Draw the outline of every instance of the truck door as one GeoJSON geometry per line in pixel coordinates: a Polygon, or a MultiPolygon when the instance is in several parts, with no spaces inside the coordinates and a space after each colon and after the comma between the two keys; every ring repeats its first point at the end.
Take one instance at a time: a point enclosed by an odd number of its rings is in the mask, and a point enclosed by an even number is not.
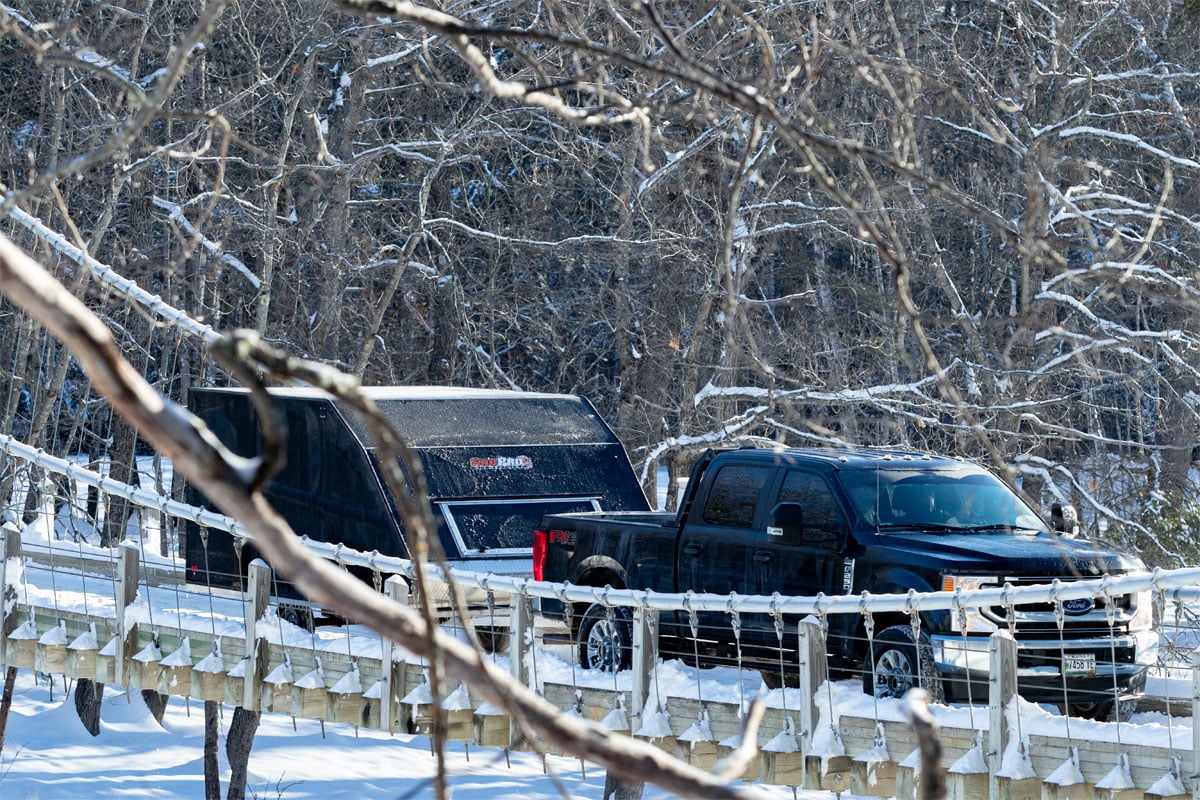
{"type": "MultiPolygon", "coordinates": [[[[784,596],[813,596],[820,592],[830,595],[848,593],[853,587],[845,583],[848,577],[852,582],[852,563],[842,557],[848,528],[842,507],[831,487],[820,474],[790,468],[785,473],[774,497],[766,506],[767,516],[782,503],[794,504],[800,509],[800,526],[796,526],[794,518],[781,527],[768,518],[766,532],[758,539],[751,556],[757,579],[755,594],[770,595],[777,591],[784,596]]],[[[772,646],[779,644],[775,621],[768,615],[758,615],[753,619],[754,635],[772,646]]],[[[794,634],[794,620],[789,620],[784,644],[795,644],[787,637],[794,634]]]]}
{"type": "MultiPolygon", "coordinates": [[[[763,538],[762,530],[755,527],[763,501],[776,473],[775,467],[732,463],[721,466],[713,476],[703,509],[693,509],[681,532],[677,556],[677,586],[682,590],[720,594],[751,594],[756,592],[756,582],[751,564],[751,550],[763,538]]],[[[719,642],[727,645],[733,642],[730,615],[722,612],[700,613],[698,637],[703,643],[719,642]]],[[[677,620],[680,634],[685,642],[691,637],[688,614],[678,611],[677,620]]]]}

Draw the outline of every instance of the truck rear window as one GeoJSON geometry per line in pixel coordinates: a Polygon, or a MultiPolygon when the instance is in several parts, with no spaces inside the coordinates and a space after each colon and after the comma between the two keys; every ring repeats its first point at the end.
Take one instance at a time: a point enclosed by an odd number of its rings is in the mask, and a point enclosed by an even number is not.
{"type": "Polygon", "coordinates": [[[760,495],[766,483],[774,473],[771,468],[745,465],[729,465],[721,468],[713,481],[703,513],[703,520],[708,524],[744,528],[750,528],[753,524],[760,495]]]}
{"type": "Polygon", "coordinates": [[[463,501],[438,503],[438,509],[446,525],[459,544],[464,556],[481,555],[523,554],[532,549],[534,532],[545,515],[552,514],[598,511],[601,505],[593,498],[568,498],[546,499],[527,499],[463,501]]]}

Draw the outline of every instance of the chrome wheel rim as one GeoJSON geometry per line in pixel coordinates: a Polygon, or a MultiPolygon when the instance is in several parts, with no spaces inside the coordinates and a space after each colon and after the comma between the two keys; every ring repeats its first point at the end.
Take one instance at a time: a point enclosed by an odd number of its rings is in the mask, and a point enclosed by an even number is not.
{"type": "Polygon", "coordinates": [[[607,619],[601,619],[594,624],[589,631],[586,643],[587,667],[593,669],[597,668],[608,671],[615,671],[619,661],[619,637],[614,623],[607,619]]]}
{"type": "Polygon", "coordinates": [[[878,655],[874,669],[874,693],[876,697],[902,697],[915,683],[913,676],[914,672],[911,660],[905,652],[897,649],[889,649],[878,655]]]}

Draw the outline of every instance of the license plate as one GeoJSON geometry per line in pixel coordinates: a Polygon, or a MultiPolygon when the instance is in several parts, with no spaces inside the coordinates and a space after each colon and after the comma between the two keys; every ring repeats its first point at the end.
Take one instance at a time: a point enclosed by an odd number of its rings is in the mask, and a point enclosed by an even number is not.
{"type": "Polygon", "coordinates": [[[1094,674],[1096,670],[1096,657],[1094,653],[1083,653],[1073,654],[1067,653],[1063,659],[1063,665],[1065,674],[1069,675],[1090,674],[1094,674]]]}

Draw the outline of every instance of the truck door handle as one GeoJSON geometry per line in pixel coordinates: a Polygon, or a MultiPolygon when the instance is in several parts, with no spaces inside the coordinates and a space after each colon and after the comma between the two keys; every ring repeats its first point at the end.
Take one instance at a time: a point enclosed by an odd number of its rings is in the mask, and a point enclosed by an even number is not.
{"type": "Polygon", "coordinates": [[[774,559],[774,555],[770,553],[759,552],[754,554],[754,562],[761,564],[766,564],[771,563],[774,559]]]}
{"type": "Polygon", "coordinates": [[[685,546],[682,548],[682,552],[685,556],[692,557],[699,556],[703,551],[703,546],[696,544],[690,544],[685,546]]]}

